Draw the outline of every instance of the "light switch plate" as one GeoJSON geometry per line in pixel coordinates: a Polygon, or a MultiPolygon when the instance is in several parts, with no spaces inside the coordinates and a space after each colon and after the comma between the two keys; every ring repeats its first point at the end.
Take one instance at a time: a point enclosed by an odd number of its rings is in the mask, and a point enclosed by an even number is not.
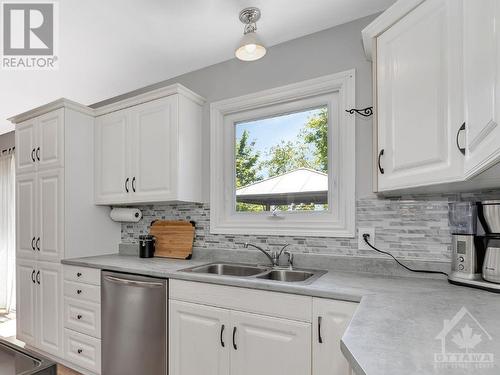
{"type": "Polygon", "coordinates": [[[372,250],[366,243],[363,238],[363,234],[367,233],[368,234],[370,235],[369,240],[372,245],[375,246],[375,228],[373,227],[359,227],[358,230],[358,249],[363,250],[372,250]]]}

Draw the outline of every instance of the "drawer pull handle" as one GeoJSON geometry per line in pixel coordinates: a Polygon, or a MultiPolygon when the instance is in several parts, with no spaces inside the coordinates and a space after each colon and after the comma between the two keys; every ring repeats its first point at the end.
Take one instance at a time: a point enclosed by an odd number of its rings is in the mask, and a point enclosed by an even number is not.
{"type": "Polygon", "coordinates": [[[78,295],[82,293],[82,290],[77,290],[77,293],[78,295]]]}
{"type": "Polygon", "coordinates": [[[36,250],[35,247],[35,243],[36,237],[33,237],[31,243],[32,250],[34,251],[36,250]]]}
{"type": "Polygon", "coordinates": [[[40,285],[40,271],[37,271],[36,278],[37,283],[40,285]]]}
{"type": "Polygon", "coordinates": [[[134,176],[132,180],[132,188],[133,192],[136,192],[135,181],[136,181],[136,177],[134,176]]]}
{"type": "Polygon", "coordinates": [[[83,316],[79,314],[77,316],[78,321],[79,320],[81,320],[83,316]]]}
{"type": "Polygon", "coordinates": [[[125,183],[125,189],[126,193],[129,193],[129,188],[128,186],[130,178],[128,177],[127,176],[125,183]]]}
{"type": "Polygon", "coordinates": [[[34,153],[35,155],[35,148],[33,148],[31,154],[31,158],[33,162],[37,161],[35,159],[34,153]]]}
{"type": "Polygon", "coordinates": [[[37,250],[40,251],[40,237],[38,237],[35,244],[37,250]]]}
{"type": "Polygon", "coordinates": [[[40,160],[40,148],[39,146],[36,150],[36,157],[39,162],[40,160]]]}
{"type": "Polygon", "coordinates": [[[79,349],[77,350],[78,354],[80,354],[84,351],[81,349],[79,349]]]}
{"type": "Polygon", "coordinates": [[[31,275],[31,279],[34,284],[36,283],[35,278],[35,272],[37,271],[33,270],[31,275]]]}
{"type": "Polygon", "coordinates": [[[78,278],[82,276],[82,273],[78,272],[76,275],[78,278]]]}

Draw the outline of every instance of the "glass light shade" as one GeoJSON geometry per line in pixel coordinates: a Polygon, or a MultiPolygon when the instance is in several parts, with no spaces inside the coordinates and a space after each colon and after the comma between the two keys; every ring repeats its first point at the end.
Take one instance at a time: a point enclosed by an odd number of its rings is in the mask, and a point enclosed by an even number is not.
{"type": "Polygon", "coordinates": [[[235,56],[239,59],[245,61],[254,61],[259,59],[263,57],[266,53],[266,49],[257,36],[255,32],[249,32],[243,36],[240,42],[238,47],[235,52],[235,56]]]}

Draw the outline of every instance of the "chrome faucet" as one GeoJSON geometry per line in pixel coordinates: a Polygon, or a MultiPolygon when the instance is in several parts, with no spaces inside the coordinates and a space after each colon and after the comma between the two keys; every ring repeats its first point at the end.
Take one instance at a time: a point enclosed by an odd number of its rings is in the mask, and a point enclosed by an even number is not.
{"type": "MultiPolygon", "coordinates": [[[[248,242],[244,244],[244,248],[248,248],[250,246],[257,249],[258,250],[265,254],[269,260],[273,268],[279,266],[279,261],[280,257],[285,249],[289,246],[289,244],[285,244],[280,250],[279,252],[275,251],[266,250],[258,246],[248,242]]],[[[289,261],[290,259],[290,254],[289,256],[289,261]]]]}

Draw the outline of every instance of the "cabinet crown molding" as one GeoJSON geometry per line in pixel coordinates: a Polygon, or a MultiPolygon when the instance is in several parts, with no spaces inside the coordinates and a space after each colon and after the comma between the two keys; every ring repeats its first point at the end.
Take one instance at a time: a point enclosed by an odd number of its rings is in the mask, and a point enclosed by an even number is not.
{"type": "Polygon", "coordinates": [[[377,37],[418,6],[426,0],[399,0],[391,6],[366,27],[362,31],[362,37],[365,54],[368,60],[372,61],[373,57],[374,43],[374,39],[377,37]]]}
{"type": "Polygon", "coordinates": [[[99,116],[148,102],[168,96],[179,94],[189,99],[197,104],[202,105],[206,102],[206,99],[180,84],[171,85],[152,90],[120,100],[116,102],[98,107],[95,108],[95,116],[99,116]]]}
{"type": "Polygon", "coordinates": [[[7,119],[9,121],[15,124],[17,124],[25,121],[56,110],[62,108],[67,108],[89,115],[94,116],[94,109],[91,108],[65,98],[61,98],[46,104],[33,109],[14,116],[7,119]]]}

